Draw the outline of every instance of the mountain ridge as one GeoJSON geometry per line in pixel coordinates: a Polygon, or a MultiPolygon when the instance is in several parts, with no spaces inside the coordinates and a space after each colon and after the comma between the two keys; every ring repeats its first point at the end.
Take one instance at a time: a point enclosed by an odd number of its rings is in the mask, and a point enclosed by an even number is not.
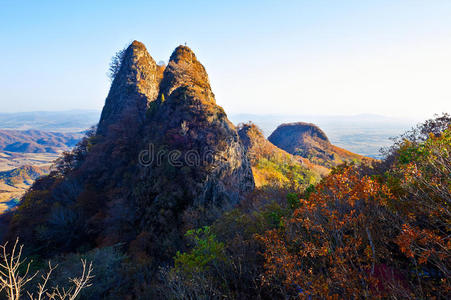
{"type": "Polygon", "coordinates": [[[48,132],[37,130],[12,130],[0,129],[0,151],[18,152],[27,153],[58,153],[64,150],[68,150],[74,146],[83,135],[80,133],[70,133],[48,132]]]}

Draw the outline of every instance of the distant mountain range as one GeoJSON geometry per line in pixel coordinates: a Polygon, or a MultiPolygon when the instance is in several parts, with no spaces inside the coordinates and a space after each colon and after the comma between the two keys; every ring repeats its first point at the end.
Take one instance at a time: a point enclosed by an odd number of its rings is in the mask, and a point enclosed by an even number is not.
{"type": "Polygon", "coordinates": [[[57,153],[63,150],[71,149],[79,140],[82,136],[82,133],[70,133],[50,132],[46,132],[38,130],[0,130],[0,151],[16,152],[23,153],[57,153]]]}
{"type": "Polygon", "coordinates": [[[48,132],[36,130],[0,130],[0,213],[9,208],[13,207],[35,179],[47,173],[51,164],[58,156],[62,151],[69,150],[77,143],[82,136],[82,133],[68,133],[48,132]]]}
{"type": "MultiPolygon", "coordinates": [[[[240,123],[251,121],[260,127],[267,138],[280,124],[288,122],[307,122],[316,124],[325,131],[333,144],[359,154],[375,158],[380,158],[380,148],[391,144],[390,137],[397,136],[410,128],[421,120],[411,119],[400,119],[377,115],[365,114],[350,116],[332,116],[299,114],[281,115],[270,114],[266,115],[248,114],[228,114],[230,120],[236,125],[240,123]]],[[[69,111],[57,111],[53,112],[43,111],[12,113],[0,113],[0,129],[23,130],[35,130],[70,133],[83,131],[99,122],[100,111],[92,110],[71,110],[69,111]]]]}
{"type": "Polygon", "coordinates": [[[35,130],[59,132],[76,132],[83,131],[97,123],[101,112],[94,110],[71,110],[69,111],[57,111],[53,112],[49,111],[40,111],[11,113],[0,113],[0,129],[27,130],[31,129],[35,130]]]}
{"type": "Polygon", "coordinates": [[[62,151],[70,150],[80,140],[83,135],[85,130],[97,123],[99,115],[98,111],[76,110],[71,111],[45,112],[0,113],[0,171],[9,170],[25,165],[42,166],[49,166],[53,160],[55,160],[62,151]]]}

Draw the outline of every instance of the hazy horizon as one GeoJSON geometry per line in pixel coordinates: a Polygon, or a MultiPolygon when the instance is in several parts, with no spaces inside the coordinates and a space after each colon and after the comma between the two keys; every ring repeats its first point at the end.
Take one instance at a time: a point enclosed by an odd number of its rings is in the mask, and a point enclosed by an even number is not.
{"type": "MultiPolygon", "coordinates": [[[[285,114],[251,114],[241,113],[237,114],[229,113],[227,118],[236,125],[251,121],[262,129],[264,136],[268,137],[278,126],[284,123],[301,122],[312,123],[320,127],[334,144],[356,153],[376,158],[381,158],[380,148],[389,146],[392,142],[389,138],[398,136],[422,121],[411,118],[396,118],[372,114],[342,115],[319,115],[285,114]]],[[[101,114],[101,110],[84,110],[76,109],[61,111],[42,111],[11,113],[0,113],[0,129],[26,130],[30,129],[48,132],[63,132],[67,133],[80,132],[98,123],[101,114]]]]}
{"type": "MultiPolygon", "coordinates": [[[[399,117],[374,113],[366,113],[344,114],[325,114],[317,113],[319,114],[297,113],[266,113],[242,112],[230,113],[226,112],[227,115],[234,116],[251,116],[260,118],[261,117],[306,117],[335,118],[358,117],[373,117],[381,119],[387,118],[388,119],[404,121],[413,121],[420,122],[424,120],[424,118],[407,116],[399,117]]],[[[101,111],[102,113],[102,108],[97,109],[93,108],[89,109],[77,108],[71,109],[65,109],[43,110],[34,110],[12,111],[6,111],[0,112],[0,114],[23,114],[46,113],[57,113],[65,114],[63,113],[83,112],[98,113],[100,118],[101,111]]],[[[426,118],[432,118],[436,115],[440,115],[446,112],[438,112],[426,117],[426,118]]]]}
{"type": "Polygon", "coordinates": [[[169,3],[137,1],[124,3],[94,2],[81,1],[74,4],[46,1],[35,2],[27,1],[3,3],[0,13],[0,32],[5,46],[0,48],[2,67],[0,71],[0,103],[4,112],[36,111],[85,109],[100,110],[108,93],[110,82],[106,75],[112,55],[134,39],[144,42],[155,61],[167,60],[175,47],[186,42],[194,51],[207,70],[217,102],[228,113],[284,114],[339,115],[373,114],[420,119],[430,118],[435,113],[450,112],[451,90],[448,82],[451,77],[451,1],[389,1],[371,3],[348,1],[339,4],[332,1],[283,1],[276,4],[266,1],[214,3],[203,1],[188,3],[177,1],[169,3]]]}

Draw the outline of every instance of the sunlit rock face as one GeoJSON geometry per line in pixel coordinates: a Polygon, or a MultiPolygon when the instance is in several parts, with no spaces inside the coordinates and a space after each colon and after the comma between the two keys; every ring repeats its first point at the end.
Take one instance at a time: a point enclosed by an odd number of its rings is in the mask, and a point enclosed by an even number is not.
{"type": "Polygon", "coordinates": [[[216,104],[205,69],[188,47],[180,46],[175,49],[164,72],[155,62],[142,43],[134,41],[124,52],[107,97],[97,129],[70,155],[61,160],[62,171],[51,175],[37,182],[28,196],[33,203],[39,203],[30,212],[24,213],[31,205],[19,207],[24,216],[40,214],[34,218],[16,218],[8,236],[24,235],[34,245],[46,245],[48,251],[58,253],[82,244],[91,247],[130,243],[142,233],[152,241],[146,253],[158,260],[170,259],[181,246],[181,242],[188,223],[202,225],[210,224],[224,211],[239,203],[254,187],[254,181],[248,157],[235,127],[228,119],[223,109],[216,104]],[[143,161],[142,151],[147,151],[147,159],[143,161]],[[45,228],[44,232],[26,228],[45,228]],[[57,226],[52,225],[55,220],[63,222],[57,226]],[[58,232],[50,230],[58,227],[58,232]]]}
{"type": "MultiPolygon", "coordinates": [[[[152,224],[155,217],[154,211],[165,211],[167,220],[176,219],[174,208],[182,209],[192,206],[224,208],[237,204],[246,194],[254,188],[254,183],[251,167],[245,150],[239,138],[236,128],[228,119],[223,109],[216,104],[206,71],[193,52],[187,46],[178,46],[172,54],[162,79],[158,99],[150,105],[146,121],[146,144],[155,146],[155,152],[163,151],[163,157],[160,162],[142,168],[141,177],[141,185],[152,192],[152,196],[141,202],[143,213],[149,217],[140,218],[148,224],[152,224]],[[174,154],[179,158],[171,162],[169,157],[174,154]]],[[[158,214],[159,219],[163,218],[162,214],[158,214]]]]}
{"type": "Polygon", "coordinates": [[[127,126],[131,127],[141,125],[144,120],[146,110],[150,102],[154,101],[158,94],[157,66],[154,60],[150,55],[144,45],[137,41],[133,41],[123,54],[119,70],[114,78],[102,112],[98,127],[98,134],[106,135],[110,126],[127,126]]]}

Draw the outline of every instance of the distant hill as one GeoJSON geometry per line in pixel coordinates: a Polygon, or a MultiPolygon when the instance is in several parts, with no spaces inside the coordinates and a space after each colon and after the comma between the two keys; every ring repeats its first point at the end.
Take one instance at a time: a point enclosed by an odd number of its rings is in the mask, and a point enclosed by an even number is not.
{"type": "Polygon", "coordinates": [[[294,155],[298,155],[307,159],[316,164],[329,168],[336,166],[345,162],[360,162],[371,159],[358,154],[356,154],[331,144],[326,134],[317,126],[311,123],[299,122],[294,123],[286,123],[281,125],[269,136],[268,140],[278,147],[294,155]]]}
{"type": "Polygon", "coordinates": [[[76,145],[76,144],[82,136],[82,133],[69,133],[47,132],[36,130],[27,130],[23,131],[19,130],[0,130],[0,151],[16,152],[23,153],[57,153],[71,148],[76,145]]]}
{"type": "Polygon", "coordinates": [[[262,129],[265,136],[268,137],[279,125],[283,123],[303,121],[317,124],[320,128],[326,132],[332,144],[341,147],[358,154],[375,158],[381,158],[380,148],[392,145],[391,137],[398,136],[413,126],[420,120],[402,119],[370,114],[363,115],[337,116],[315,115],[291,114],[293,115],[276,115],[238,114],[230,115],[230,120],[236,124],[251,121],[262,129]]]}
{"type": "Polygon", "coordinates": [[[11,113],[0,113],[0,128],[3,129],[26,130],[32,129],[45,131],[62,132],[72,132],[83,131],[96,124],[100,115],[100,111],[90,110],[73,110],[69,111],[58,111],[54,112],[42,111],[11,113]]]}
{"type": "Polygon", "coordinates": [[[18,202],[21,197],[25,192],[33,183],[36,179],[48,173],[50,167],[40,167],[26,165],[10,170],[0,172],[0,213],[3,213],[6,209],[14,207],[18,202]]]}
{"type": "Polygon", "coordinates": [[[23,185],[29,186],[33,183],[35,179],[47,173],[49,169],[48,167],[40,167],[25,165],[18,168],[12,170],[0,172],[0,182],[8,185],[17,187],[23,185]]]}
{"type": "Polygon", "coordinates": [[[282,186],[294,181],[299,187],[315,183],[319,181],[321,177],[329,173],[329,169],[322,166],[313,164],[309,160],[299,156],[295,156],[277,147],[265,138],[260,128],[252,123],[239,124],[239,136],[248,153],[255,181],[256,187],[268,185],[282,186]]]}

